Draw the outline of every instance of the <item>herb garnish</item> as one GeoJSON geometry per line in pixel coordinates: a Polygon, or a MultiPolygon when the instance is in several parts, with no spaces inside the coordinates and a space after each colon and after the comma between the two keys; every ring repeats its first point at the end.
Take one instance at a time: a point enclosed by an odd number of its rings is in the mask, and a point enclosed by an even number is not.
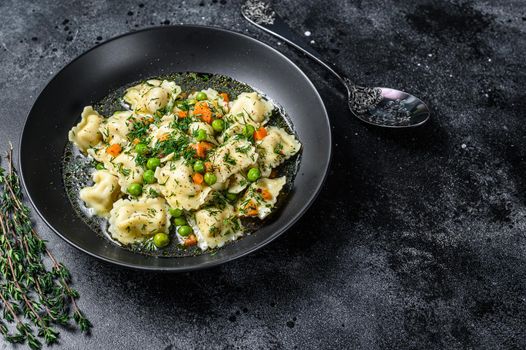
{"type": "Polygon", "coordinates": [[[3,308],[3,320],[0,320],[0,332],[6,341],[12,343],[27,343],[31,349],[42,349],[42,339],[46,345],[50,345],[58,342],[59,333],[55,327],[58,325],[67,326],[72,318],[82,332],[89,332],[92,325],[79,308],[76,301],[80,294],[69,285],[71,280],[70,274],[67,268],[59,262],[47,248],[44,241],[34,230],[29,208],[22,201],[22,192],[18,176],[13,167],[12,154],[12,146],[7,154],[8,166],[7,172],[0,166],[0,277],[0,303],[3,308]],[[44,260],[49,260],[52,269],[47,268],[44,260]],[[14,327],[8,326],[13,323],[14,327]]]}
{"type": "Polygon", "coordinates": [[[223,161],[228,164],[232,165],[236,165],[236,162],[234,158],[232,158],[229,151],[227,151],[224,156],[223,161]]]}
{"type": "Polygon", "coordinates": [[[141,140],[147,135],[149,126],[148,125],[144,120],[138,120],[134,122],[131,125],[130,131],[127,136],[130,141],[137,139],[141,140]]]}
{"type": "Polygon", "coordinates": [[[274,147],[274,153],[279,155],[283,155],[283,148],[284,148],[283,144],[279,143],[274,147]]]}

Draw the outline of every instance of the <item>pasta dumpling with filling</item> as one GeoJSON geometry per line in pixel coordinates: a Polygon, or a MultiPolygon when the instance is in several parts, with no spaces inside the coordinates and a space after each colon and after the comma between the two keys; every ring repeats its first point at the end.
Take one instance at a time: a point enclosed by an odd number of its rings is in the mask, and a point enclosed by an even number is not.
{"type": "Polygon", "coordinates": [[[127,136],[130,130],[130,119],[133,114],[131,111],[116,111],[112,116],[108,118],[101,124],[100,129],[102,135],[105,142],[112,144],[117,143],[123,145],[127,142],[127,136]]]}
{"type": "MultiPolygon", "coordinates": [[[[241,220],[250,228],[259,219],[265,219],[276,206],[278,197],[286,182],[286,177],[272,178],[271,171],[300,151],[301,145],[294,135],[289,135],[286,130],[272,125],[279,124],[279,114],[273,115],[274,105],[257,92],[225,93],[226,83],[216,90],[213,86],[189,83],[184,75],[180,81],[191,86],[183,92],[174,80],[150,79],[127,89],[119,102],[127,110],[116,110],[106,118],[89,106],[84,108],[81,121],[70,130],[68,138],[87,157],[82,160],[82,167],[67,168],[66,185],[75,185],[80,175],[75,169],[86,170],[85,165],[92,169],[93,184],[81,189],[76,200],[82,200],[92,213],[108,220],[108,231],[112,238],[124,245],[131,244],[134,251],[142,251],[165,248],[167,240],[172,245],[180,243],[187,247],[196,245],[203,250],[220,247],[246,233],[241,220]],[[170,215],[177,217],[176,226],[170,228],[170,215]],[[156,233],[166,234],[153,238],[156,233]]],[[[199,74],[189,74],[192,82],[202,78],[199,74]]],[[[70,162],[75,162],[83,157],[75,155],[70,162]]],[[[217,81],[207,76],[208,82],[217,81]]]]}
{"type": "Polygon", "coordinates": [[[153,184],[146,184],[143,186],[143,190],[140,198],[153,198],[162,197],[161,192],[161,187],[159,184],[155,183],[153,184]]]}
{"type": "MultiPolygon", "coordinates": [[[[94,159],[103,164],[108,165],[110,161],[111,161],[113,157],[108,153],[107,154],[106,150],[108,146],[107,145],[103,143],[99,143],[99,144],[87,150],[87,154],[94,159]]],[[[105,169],[108,169],[107,165],[105,169]]]]}
{"type": "Polygon", "coordinates": [[[274,179],[262,178],[251,184],[240,201],[239,200],[237,211],[243,216],[256,216],[260,219],[263,219],[270,214],[277,200],[279,194],[286,182],[286,176],[274,179]]]}
{"type": "Polygon", "coordinates": [[[155,175],[160,185],[162,195],[164,196],[171,207],[187,210],[197,209],[204,203],[211,190],[210,187],[199,184],[195,184],[192,180],[193,171],[191,167],[185,164],[184,160],[181,159],[170,163],[161,168],[157,168],[155,175]]]}
{"type": "Polygon", "coordinates": [[[121,199],[114,203],[113,208],[110,212],[109,225],[109,231],[113,238],[124,244],[127,244],[146,239],[159,232],[168,232],[170,224],[169,216],[165,199],[160,198],[132,199],[121,199]]]}
{"type": "Polygon", "coordinates": [[[217,138],[220,143],[226,142],[230,138],[238,134],[243,134],[245,126],[249,125],[253,127],[257,130],[260,126],[260,124],[254,121],[244,113],[239,114],[229,114],[223,118],[227,126],[228,126],[217,138]]]}
{"type": "Polygon", "coordinates": [[[195,221],[198,228],[198,244],[201,249],[214,248],[223,246],[228,241],[237,239],[238,237],[242,235],[242,227],[240,221],[235,212],[233,206],[226,204],[223,209],[216,207],[210,207],[199,210],[195,213],[195,221]]]}
{"type": "Polygon", "coordinates": [[[255,148],[249,141],[244,138],[238,138],[234,137],[218,147],[210,158],[211,161],[214,168],[214,172],[217,177],[217,182],[224,182],[232,175],[244,170],[257,162],[258,155],[256,152],[255,148]]]}
{"type": "Polygon", "coordinates": [[[144,173],[144,169],[136,164],[134,157],[127,151],[122,151],[118,156],[111,160],[104,163],[106,167],[110,172],[118,177],[118,183],[124,192],[132,183],[142,183],[142,177],[144,173]]]}
{"type": "Polygon", "coordinates": [[[165,80],[162,81],[153,79],[147,81],[144,83],[136,85],[126,90],[126,93],[123,98],[125,102],[129,104],[133,110],[144,113],[154,113],[170,104],[173,106],[173,101],[181,91],[181,88],[173,82],[165,80]]]}
{"type": "Polygon", "coordinates": [[[229,107],[228,99],[225,99],[224,94],[220,94],[217,90],[211,88],[207,88],[207,89],[199,91],[200,92],[197,91],[189,95],[190,98],[195,99],[198,93],[201,92],[205,93],[207,97],[207,100],[212,101],[213,104],[217,104],[217,106],[221,108],[221,114],[224,114],[228,112],[230,108],[229,107]]]}
{"type": "Polygon", "coordinates": [[[249,116],[252,120],[258,123],[263,123],[267,117],[273,109],[273,105],[267,101],[261,96],[255,92],[248,93],[244,92],[239,95],[233,102],[230,110],[230,114],[235,115],[241,114],[245,114],[249,116]]]}
{"type": "Polygon", "coordinates": [[[164,124],[159,126],[152,125],[150,128],[151,134],[150,132],[151,138],[150,146],[153,147],[160,141],[165,141],[173,136],[172,134],[176,131],[172,128],[166,123],[162,123],[164,124]]]}
{"type": "Polygon", "coordinates": [[[259,155],[258,163],[263,177],[269,176],[271,170],[281,164],[287,159],[296,154],[301,149],[301,144],[296,140],[294,136],[289,134],[283,129],[272,126],[267,128],[267,134],[257,145],[257,151],[259,155]]]}
{"type": "Polygon", "coordinates": [[[213,144],[217,144],[217,142],[215,138],[214,137],[214,130],[210,124],[203,122],[194,122],[190,124],[189,125],[189,132],[191,136],[195,138],[197,135],[198,130],[202,130],[206,133],[206,137],[204,141],[212,142],[213,144]]]}
{"type": "Polygon", "coordinates": [[[99,216],[107,216],[112,208],[113,204],[120,196],[120,187],[118,183],[118,178],[105,170],[94,171],[92,176],[94,183],[94,185],[90,187],[86,187],[80,190],[80,199],[99,216]]]}
{"type": "Polygon", "coordinates": [[[90,106],[88,106],[83,109],[81,116],[81,121],[74,127],[70,130],[68,135],[69,141],[73,142],[83,153],[86,153],[87,149],[96,145],[102,140],[102,135],[99,130],[99,128],[103,120],[102,116],[90,106]]]}
{"type": "Polygon", "coordinates": [[[237,173],[237,174],[232,175],[229,180],[228,187],[228,192],[231,193],[237,194],[241,192],[248,186],[249,182],[241,173],[237,173]]]}

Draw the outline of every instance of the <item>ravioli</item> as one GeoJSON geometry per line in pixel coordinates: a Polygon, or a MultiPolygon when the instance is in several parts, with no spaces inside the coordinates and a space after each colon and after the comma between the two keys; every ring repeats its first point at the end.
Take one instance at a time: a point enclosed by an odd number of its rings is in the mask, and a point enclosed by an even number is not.
{"type": "Polygon", "coordinates": [[[117,143],[123,145],[127,143],[127,136],[130,130],[129,128],[130,124],[129,119],[132,118],[133,113],[130,111],[116,111],[112,116],[108,118],[102,123],[100,127],[100,131],[103,136],[104,141],[111,144],[117,143]]]}
{"type": "Polygon", "coordinates": [[[239,237],[243,234],[241,223],[233,206],[228,204],[223,207],[225,208],[211,207],[199,210],[195,214],[195,221],[198,228],[197,234],[198,238],[198,246],[204,250],[211,248],[222,247],[226,242],[237,239],[239,237]]]}
{"type": "Polygon", "coordinates": [[[116,111],[107,119],[89,106],[84,108],[82,119],[69,133],[69,140],[90,159],[97,170],[92,173],[93,185],[80,189],[79,197],[95,215],[108,219],[108,231],[112,238],[123,245],[141,244],[149,248],[155,243],[154,234],[167,234],[172,242],[178,242],[186,247],[196,245],[202,250],[218,248],[246,234],[240,219],[257,220],[266,218],[273,210],[286,182],[286,177],[273,178],[272,171],[301,150],[300,142],[283,128],[272,126],[274,106],[257,92],[244,92],[235,97],[214,88],[184,91],[174,81],[151,79],[128,88],[121,101],[126,110],[116,111]]]}
{"type": "Polygon", "coordinates": [[[161,192],[171,207],[187,210],[191,210],[199,208],[205,201],[209,193],[212,189],[208,186],[199,185],[192,182],[192,169],[181,159],[167,164],[165,166],[156,170],[155,176],[161,186],[161,192]]]}
{"type": "Polygon", "coordinates": [[[236,137],[230,139],[226,142],[217,148],[210,158],[210,160],[215,170],[215,174],[219,183],[224,182],[233,174],[243,171],[253,164],[256,164],[258,156],[253,145],[246,139],[236,137]]]}
{"type": "Polygon", "coordinates": [[[243,216],[256,216],[260,219],[263,219],[269,215],[272,211],[272,209],[276,203],[278,196],[286,182],[286,176],[274,179],[262,178],[250,185],[243,197],[238,204],[238,212],[243,216]]]}
{"type": "Polygon", "coordinates": [[[198,130],[203,130],[206,134],[206,138],[203,140],[210,142],[214,144],[218,144],[218,143],[214,137],[215,132],[211,125],[205,122],[204,122],[198,121],[200,122],[194,122],[190,124],[189,125],[189,132],[191,136],[195,139],[197,135],[198,130]]]}
{"type": "Polygon", "coordinates": [[[142,177],[144,173],[144,169],[136,164],[135,158],[131,154],[126,152],[121,152],[118,156],[111,160],[104,163],[107,169],[113,174],[119,178],[118,182],[121,188],[125,191],[132,183],[142,183],[142,177]]]}
{"type": "Polygon", "coordinates": [[[243,191],[249,184],[249,182],[245,176],[244,176],[240,173],[236,173],[230,177],[228,185],[228,192],[231,193],[237,194],[243,191]]]}
{"type": "Polygon", "coordinates": [[[90,106],[88,106],[83,109],[81,116],[81,121],[74,127],[70,130],[68,135],[69,141],[73,142],[83,153],[86,153],[87,149],[96,145],[102,140],[102,135],[99,130],[99,128],[103,120],[102,116],[90,106]]]}
{"type": "Polygon", "coordinates": [[[299,152],[301,145],[295,138],[294,136],[289,134],[284,130],[277,127],[272,126],[267,128],[267,136],[263,138],[264,139],[257,144],[257,152],[259,156],[258,162],[263,176],[268,176],[273,168],[277,167],[292,156],[299,152]]]}
{"type": "Polygon", "coordinates": [[[109,231],[113,238],[122,243],[127,244],[146,239],[159,232],[168,232],[170,222],[166,202],[163,198],[149,198],[145,199],[121,199],[113,204],[113,208],[110,213],[109,224],[109,231]]]}
{"type": "Polygon", "coordinates": [[[273,108],[273,105],[267,101],[261,96],[255,92],[249,93],[241,93],[233,103],[230,110],[230,114],[233,115],[244,114],[251,118],[254,122],[261,123],[268,117],[273,108]]]}
{"type": "Polygon", "coordinates": [[[80,198],[85,202],[86,206],[92,209],[98,215],[103,216],[107,216],[112,208],[113,204],[120,196],[120,187],[118,183],[118,178],[105,170],[94,171],[92,176],[94,183],[94,185],[90,187],[86,187],[80,190],[80,198]]]}
{"type": "Polygon", "coordinates": [[[133,111],[145,113],[154,113],[172,103],[173,101],[181,91],[181,88],[173,82],[165,80],[162,81],[153,79],[147,81],[144,83],[136,85],[126,90],[126,93],[123,98],[124,101],[129,104],[133,111]]]}

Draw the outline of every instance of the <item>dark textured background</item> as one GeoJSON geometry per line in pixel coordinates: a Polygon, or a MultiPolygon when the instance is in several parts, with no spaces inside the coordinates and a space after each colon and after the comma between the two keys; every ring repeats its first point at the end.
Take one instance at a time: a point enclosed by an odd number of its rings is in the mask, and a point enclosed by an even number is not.
{"type": "Polygon", "coordinates": [[[426,126],[410,131],[383,130],[360,123],[347,112],[340,87],[326,72],[296,52],[245,23],[239,13],[239,2],[228,0],[133,2],[49,1],[33,4],[29,1],[0,1],[0,149],[5,151],[8,139],[18,144],[24,120],[39,91],[62,66],[98,42],[129,31],[152,26],[185,23],[212,25],[244,32],[278,48],[305,70],[322,94],[333,124],[334,159],[324,192],[302,220],[279,239],[253,255],[220,267],[190,274],[172,275],[136,272],[111,266],[84,255],[60,240],[35,217],[39,229],[53,251],[70,268],[81,296],[80,303],[95,326],[91,338],[63,330],[60,349],[128,349],[343,348],[390,349],[396,348],[457,349],[525,348],[526,306],[526,144],[525,99],[526,7],[523,0],[466,2],[462,1],[403,1],[385,0],[275,1],[275,8],[301,33],[312,31],[313,46],[358,81],[373,85],[398,87],[414,93],[430,104],[434,116],[426,126]]]}

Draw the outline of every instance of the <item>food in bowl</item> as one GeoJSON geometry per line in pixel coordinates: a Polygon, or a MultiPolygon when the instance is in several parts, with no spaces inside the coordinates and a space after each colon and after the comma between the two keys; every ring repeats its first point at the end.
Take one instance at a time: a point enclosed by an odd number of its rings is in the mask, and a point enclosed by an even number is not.
{"type": "MultiPolygon", "coordinates": [[[[163,78],[146,80],[125,89],[119,101],[121,106],[110,108],[107,115],[91,106],[84,107],[80,122],[69,131],[68,139],[79,154],[69,159],[80,159],[89,166],[75,169],[90,173],[91,182],[82,183],[69,195],[77,196],[84,210],[81,215],[99,218],[104,224],[104,230],[111,239],[126,247],[140,247],[139,251],[162,250],[169,246],[185,249],[194,246],[203,251],[218,248],[253,231],[253,222],[264,220],[277,209],[278,200],[286,194],[284,189],[295,173],[280,168],[299,154],[302,145],[285,121],[283,112],[261,94],[239,83],[243,90],[223,91],[214,81],[222,81],[221,76],[178,74],[175,79],[163,78]],[[189,76],[200,81],[200,88],[185,83],[189,76]]],[[[66,167],[66,186],[82,176],[71,176],[73,167],[66,167]]]]}

